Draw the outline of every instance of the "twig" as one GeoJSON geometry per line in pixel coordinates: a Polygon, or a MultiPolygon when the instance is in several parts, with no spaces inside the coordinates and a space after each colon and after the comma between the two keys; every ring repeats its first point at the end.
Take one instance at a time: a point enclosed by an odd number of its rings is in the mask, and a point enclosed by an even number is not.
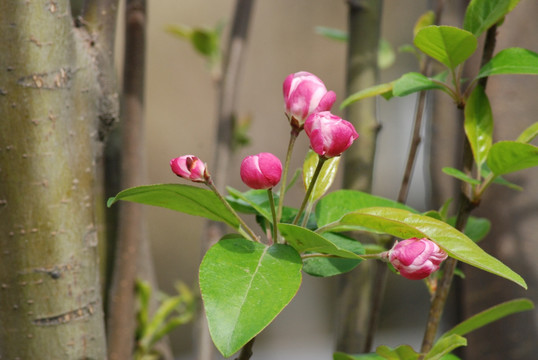
{"type": "Polygon", "coordinates": [[[241,350],[239,357],[235,360],[249,360],[253,354],[252,349],[254,342],[256,338],[254,336],[246,345],[245,344],[241,350]]]}
{"type": "MultiPolygon", "coordinates": [[[[433,298],[430,309],[426,329],[424,335],[421,349],[421,353],[425,354],[432,348],[452,281],[455,268],[457,264],[457,260],[450,258],[445,261],[443,276],[433,298]]],[[[460,202],[457,215],[456,226],[458,230],[463,231],[471,212],[477,207],[480,199],[471,199],[471,188],[470,184],[463,182],[460,192],[459,199],[460,202]]],[[[487,33],[482,56],[481,65],[485,64],[491,60],[496,41],[496,36],[497,28],[495,24],[489,29],[487,33]]],[[[464,143],[462,167],[464,173],[470,176],[472,174],[473,162],[473,157],[470,145],[466,137],[464,137],[464,143]]],[[[487,77],[481,83],[484,87],[487,83],[487,77]]]]}
{"type": "MultiPolygon", "coordinates": [[[[225,61],[222,79],[217,83],[219,92],[218,109],[218,120],[212,168],[212,174],[217,182],[215,186],[220,192],[224,191],[232,153],[233,125],[233,118],[235,110],[235,100],[238,90],[240,68],[247,39],[250,20],[254,0],[236,0],[232,29],[226,51],[227,60],[225,61]]],[[[202,314],[199,321],[205,323],[199,326],[197,353],[200,360],[212,360],[214,348],[211,344],[209,333],[202,314]]],[[[206,225],[201,245],[203,254],[221,238],[225,229],[223,224],[209,221],[206,225]]]]}
{"type": "MultiPolygon", "coordinates": [[[[115,252],[116,256],[114,266],[113,278],[110,292],[111,296],[108,309],[108,352],[110,360],[119,359],[129,359],[132,355],[134,337],[136,326],[134,312],[134,283],[137,273],[137,267],[140,244],[145,241],[144,212],[142,205],[131,203],[122,203],[119,210],[118,235],[115,252]]],[[[123,115],[122,134],[121,176],[121,188],[128,188],[142,184],[144,180],[144,153],[142,145],[144,136],[143,125],[145,54],[145,31],[146,17],[144,0],[128,0],[126,6],[126,35],[125,50],[123,115]]],[[[101,1],[100,5],[105,6],[101,1]]]]}

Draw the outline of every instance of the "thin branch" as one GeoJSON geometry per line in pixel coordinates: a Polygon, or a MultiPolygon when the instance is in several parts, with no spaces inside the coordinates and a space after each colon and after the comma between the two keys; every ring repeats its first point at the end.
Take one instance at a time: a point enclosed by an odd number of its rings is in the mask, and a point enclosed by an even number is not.
{"type": "MultiPolygon", "coordinates": [[[[240,70],[247,40],[250,21],[254,0],[236,0],[232,29],[226,51],[227,60],[225,61],[222,80],[218,84],[218,119],[214,153],[211,172],[217,191],[224,193],[228,170],[231,162],[233,143],[233,120],[236,106],[235,101],[238,90],[240,70]]],[[[199,321],[204,323],[199,326],[197,353],[200,360],[211,360],[214,352],[207,327],[205,323],[205,319],[202,314],[199,321]]],[[[220,223],[208,221],[206,227],[201,245],[203,253],[222,237],[225,227],[220,223]]]]}
{"type": "MultiPolygon", "coordinates": [[[[438,286],[430,307],[426,329],[424,335],[421,349],[421,353],[426,353],[432,348],[439,325],[448,294],[452,281],[454,272],[457,264],[457,260],[450,258],[445,261],[443,276],[438,286]]],[[[472,198],[471,190],[471,185],[462,181],[459,197],[459,204],[456,222],[456,229],[463,231],[471,213],[478,205],[480,199],[476,199],[472,198]]],[[[497,26],[492,26],[487,33],[481,60],[481,65],[485,64],[491,60],[496,41],[497,26]]],[[[468,139],[464,137],[464,143],[462,167],[463,172],[471,177],[473,166],[473,154],[468,139]]],[[[487,83],[487,78],[481,79],[480,83],[485,87],[487,83]]]]}
{"type": "MultiPolygon", "coordinates": [[[[143,149],[144,127],[143,121],[144,94],[146,19],[146,7],[145,0],[128,0],[126,6],[126,36],[125,47],[123,116],[122,133],[121,187],[125,188],[141,185],[145,178],[143,149]]],[[[112,285],[110,290],[111,298],[108,311],[108,352],[110,360],[121,359],[128,359],[132,356],[134,337],[136,327],[135,316],[134,282],[137,274],[137,267],[140,244],[145,241],[144,216],[143,207],[138,204],[130,203],[122,203],[119,211],[118,235],[112,285]]]]}

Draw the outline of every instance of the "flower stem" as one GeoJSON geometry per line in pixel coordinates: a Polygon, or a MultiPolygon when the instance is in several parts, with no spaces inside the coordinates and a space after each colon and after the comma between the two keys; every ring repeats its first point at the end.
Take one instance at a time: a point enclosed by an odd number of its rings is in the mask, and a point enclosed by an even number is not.
{"type": "Polygon", "coordinates": [[[277,220],[276,213],[272,188],[271,188],[267,190],[267,191],[272,214],[273,224],[273,241],[274,243],[278,243],[278,229],[277,224],[278,224],[277,220]]]}
{"type": "Polygon", "coordinates": [[[293,222],[294,226],[295,225],[299,222],[300,217],[303,212],[311,194],[323,166],[323,165],[327,159],[327,158],[319,156],[318,161],[318,163],[313,175],[306,193],[300,208],[293,222]]]}
{"type": "Polygon", "coordinates": [[[293,127],[290,133],[290,137],[283,171],[281,187],[280,186],[279,201],[277,215],[277,223],[281,220],[283,205],[284,201],[283,200],[285,195],[287,182],[287,177],[290,163],[291,159],[291,156],[295,142],[299,134],[298,130],[293,127]]]}
{"type": "Polygon", "coordinates": [[[240,224],[246,231],[249,236],[253,241],[260,242],[259,238],[254,232],[244,221],[231,206],[220,193],[215,186],[210,177],[205,183],[217,196],[219,199],[225,206],[238,220],[240,224]]]}

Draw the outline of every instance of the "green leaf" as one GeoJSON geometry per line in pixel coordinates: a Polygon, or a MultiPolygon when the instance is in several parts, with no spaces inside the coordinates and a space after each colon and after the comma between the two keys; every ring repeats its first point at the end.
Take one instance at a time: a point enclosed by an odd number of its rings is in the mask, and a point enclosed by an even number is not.
{"type": "MultiPolygon", "coordinates": [[[[504,186],[517,191],[522,191],[523,189],[522,187],[509,181],[505,179],[501,176],[496,176],[493,181],[493,183],[504,186]]],[[[487,164],[483,164],[481,171],[484,178],[486,178],[492,173],[487,164]]]]}
{"type": "MultiPolygon", "coordinates": [[[[332,184],[336,175],[340,158],[341,157],[333,157],[332,159],[326,160],[322,167],[309,199],[309,202],[315,202],[325,194],[332,184]]],[[[312,150],[309,150],[303,164],[303,181],[306,190],[309,186],[319,160],[319,155],[312,150]]]]}
{"type": "Polygon", "coordinates": [[[382,345],[376,349],[376,353],[381,356],[385,359],[390,360],[414,360],[418,359],[419,355],[411,346],[407,345],[401,345],[396,348],[392,348],[387,346],[382,345]]]}
{"type": "Polygon", "coordinates": [[[467,341],[464,337],[454,334],[453,334],[443,338],[439,339],[434,345],[430,351],[425,355],[424,360],[441,360],[444,356],[448,354],[455,349],[459,347],[467,345],[467,341]]]}
{"type": "Polygon", "coordinates": [[[396,96],[401,97],[417,92],[425,90],[435,89],[439,89],[447,91],[447,88],[440,84],[433,81],[429,78],[419,73],[415,72],[411,72],[405,74],[394,82],[393,89],[393,95],[396,96]]]}
{"type": "Polygon", "coordinates": [[[346,31],[341,30],[333,28],[326,27],[320,26],[316,26],[315,28],[315,32],[329,39],[338,41],[343,42],[347,42],[348,38],[348,35],[346,31]]]}
{"type": "MultiPolygon", "coordinates": [[[[246,213],[250,213],[259,214],[271,222],[272,222],[272,217],[268,195],[267,190],[250,190],[243,193],[238,190],[231,187],[227,187],[227,191],[233,198],[237,199],[242,200],[242,202],[232,201],[234,208],[237,207],[237,210],[246,213]]],[[[278,205],[279,198],[275,194],[275,204],[278,205]]]]}
{"type": "Polygon", "coordinates": [[[478,37],[485,31],[500,21],[510,10],[511,0],[497,0],[493,1],[489,0],[472,0],[467,8],[464,19],[463,28],[478,37]]]}
{"type": "Polygon", "coordinates": [[[381,84],[370,87],[359,91],[351,95],[344,99],[340,106],[340,110],[362,99],[379,95],[383,95],[391,97],[392,93],[393,83],[387,83],[385,84],[381,84]]]}
{"type": "Polygon", "coordinates": [[[476,162],[479,169],[486,160],[492,144],[493,128],[493,116],[489,100],[482,86],[477,85],[467,101],[464,112],[464,128],[471,147],[476,162]]]}
{"type": "Polygon", "coordinates": [[[455,27],[447,26],[431,26],[423,27],[415,36],[414,43],[421,51],[442,63],[452,70],[458,65],[470,57],[474,52],[477,46],[477,39],[472,33],[455,27]]]}
{"type": "MultiPolygon", "coordinates": [[[[315,257],[303,259],[303,270],[307,273],[313,276],[324,277],[332,276],[344,273],[349,271],[356,267],[362,260],[360,259],[353,259],[330,257],[315,257]]],[[[338,247],[352,252],[358,255],[364,254],[365,250],[361,243],[355,240],[333,233],[326,233],[322,236],[338,247]]]]}
{"type": "Polygon", "coordinates": [[[435,13],[430,10],[421,15],[415,24],[413,30],[413,36],[416,36],[419,31],[425,27],[429,26],[434,25],[435,21],[435,13]]]}
{"type": "Polygon", "coordinates": [[[167,32],[180,38],[186,39],[186,40],[190,41],[192,37],[193,31],[193,29],[187,26],[183,25],[167,25],[165,29],[167,32]]]}
{"type": "Polygon", "coordinates": [[[317,253],[328,254],[351,259],[359,259],[361,257],[350,251],[340,248],[326,238],[308,229],[296,225],[288,224],[279,224],[278,227],[282,235],[288,244],[292,246],[298,253],[312,252],[317,253]]]}
{"type": "Polygon", "coordinates": [[[454,168],[449,167],[446,167],[442,168],[443,173],[456,178],[462,181],[475,185],[480,185],[480,181],[471,177],[459,170],[454,168]]]}
{"type": "Polygon", "coordinates": [[[534,139],[538,134],[538,122],[536,122],[523,131],[517,139],[516,142],[528,143],[534,139]]]}
{"type": "Polygon", "coordinates": [[[373,207],[352,212],[344,216],[339,220],[325,227],[326,231],[334,231],[351,230],[354,226],[360,229],[367,228],[377,231],[381,231],[403,239],[415,237],[422,238],[427,238],[435,242],[453,258],[512,281],[527,289],[525,281],[517,274],[497,259],[488,254],[465,235],[446,223],[433,218],[413,213],[402,209],[378,207],[373,207]]]}
{"type": "Polygon", "coordinates": [[[188,214],[226,223],[236,229],[240,228],[238,220],[234,215],[219,199],[212,191],[205,189],[188,185],[178,184],[155,184],[130,188],[122,191],[114,197],[108,199],[107,206],[109,207],[116,202],[121,200],[166,208],[188,214]]]}
{"type": "Polygon", "coordinates": [[[301,282],[301,260],[299,254],[290,246],[277,244],[270,247],[241,238],[227,238],[220,241],[210,248],[204,257],[200,266],[199,277],[200,288],[205,308],[210,333],[214,343],[224,357],[229,357],[266,327],[275,318],[297,293],[301,282]]]}
{"type": "Polygon", "coordinates": [[[511,300],[489,308],[477,314],[476,314],[462,322],[443,334],[439,339],[443,339],[455,334],[462,336],[467,334],[475,330],[512,314],[533,309],[534,307],[533,302],[528,299],[522,298],[519,299],[511,300]]]}
{"type": "MultiPolygon", "coordinates": [[[[480,218],[472,216],[470,216],[467,222],[465,227],[464,234],[476,243],[481,241],[489,232],[491,227],[491,223],[488,219],[484,218],[480,218]]],[[[447,222],[449,224],[454,227],[456,222],[456,217],[450,217],[447,222]]]]}
{"type": "Polygon", "coordinates": [[[359,209],[374,207],[391,207],[403,209],[417,213],[417,211],[407,206],[393,200],[373,195],[363,192],[352,190],[340,190],[330,193],[319,201],[316,207],[316,212],[317,222],[320,227],[338,220],[346,214],[359,209]]]}
{"type": "Polygon", "coordinates": [[[494,144],[491,148],[487,161],[487,165],[495,175],[501,175],[533,167],[538,165],[538,147],[529,144],[513,141],[501,141],[494,144]]]}
{"type": "Polygon", "coordinates": [[[352,355],[339,352],[333,354],[333,360],[385,360],[385,358],[379,355],[374,353],[366,354],[352,355]]]}
{"type": "Polygon", "coordinates": [[[538,54],[526,49],[514,47],[502,50],[497,54],[485,65],[481,68],[477,77],[477,78],[488,77],[486,76],[505,74],[527,74],[538,75],[538,54]]]}

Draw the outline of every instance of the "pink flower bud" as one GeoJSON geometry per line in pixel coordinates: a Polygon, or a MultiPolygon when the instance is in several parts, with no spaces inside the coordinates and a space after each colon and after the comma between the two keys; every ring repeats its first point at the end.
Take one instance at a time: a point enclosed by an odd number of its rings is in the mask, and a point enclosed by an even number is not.
{"type": "Polygon", "coordinates": [[[194,182],[205,182],[209,179],[209,175],[207,171],[206,166],[198,157],[191,155],[185,155],[180,157],[170,160],[170,165],[173,172],[178,176],[183,178],[188,179],[194,182]]]}
{"type": "Polygon", "coordinates": [[[359,136],[354,127],[351,123],[332,114],[328,111],[311,114],[307,119],[304,126],[306,133],[310,139],[311,148],[319,155],[324,157],[329,158],[341,155],[359,136]]]}
{"type": "Polygon", "coordinates": [[[303,71],[288,75],[283,84],[283,91],[286,109],[286,113],[291,124],[295,128],[302,129],[305,121],[311,113],[330,110],[336,99],[335,93],[327,90],[323,82],[316,76],[310,73],[303,71]]]}
{"type": "Polygon", "coordinates": [[[251,188],[256,189],[268,189],[274,187],[280,181],[282,172],[282,165],[280,160],[274,155],[270,153],[260,153],[260,154],[248,156],[242,161],[240,171],[241,178],[244,183],[251,188]]]}
{"type": "Polygon", "coordinates": [[[447,258],[447,254],[435,243],[425,238],[421,239],[415,238],[411,238],[396,243],[388,253],[388,259],[395,268],[403,277],[413,280],[418,280],[423,279],[439,269],[440,264],[447,258]]]}

